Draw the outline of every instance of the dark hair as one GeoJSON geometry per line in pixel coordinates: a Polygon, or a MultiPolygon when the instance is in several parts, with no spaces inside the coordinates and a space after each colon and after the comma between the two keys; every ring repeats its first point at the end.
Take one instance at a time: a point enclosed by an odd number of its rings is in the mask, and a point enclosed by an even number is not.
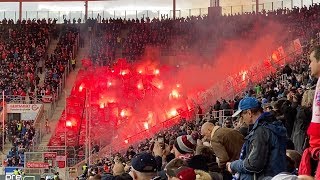
{"type": "Polygon", "coordinates": [[[316,46],[314,46],[311,50],[311,52],[314,52],[314,56],[318,62],[319,60],[320,62],[320,46],[318,45],[316,46]]]}
{"type": "Polygon", "coordinates": [[[201,155],[205,157],[208,163],[216,162],[216,156],[215,156],[213,148],[211,147],[200,145],[202,146],[197,146],[196,150],[196,154],[199,155],[201,155]]]}
{"type": "Polygon", "coordinates": [[[165,166],[165,170],[166,174],[167,174],[172,177],[175,177],[175,172],[173,171],[176,171],[179,167],[183,166],[187,166],[188,165],[187,162],[181,159],[176,158],[172,160],[165,166]]]}
{"type": "Polygon", "coordinates": [[[263,113],[263,108],[260,106],[255,108],[250,109],[250,111],[253,113],[251,114],[263,113]]]}

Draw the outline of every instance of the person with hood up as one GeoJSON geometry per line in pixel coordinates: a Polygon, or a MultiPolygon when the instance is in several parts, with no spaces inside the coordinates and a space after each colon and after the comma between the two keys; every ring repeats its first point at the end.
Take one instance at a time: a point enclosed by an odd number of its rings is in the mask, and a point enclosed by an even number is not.
{"type": "Polygon", "coordinates": [[[286,129],[281,121],[277,120],[270,112],[263,112],[261,104],[256,98],[246,97],[240,101],[238,109],[233,115],[233,117],[240,115],[245,123],[250,126],[249,131],[249,135],[246,136],[245,141],[240,154],[240,159],[226,164],[228,171],[234,174],[236,179],[247,180],[262,179],[266,177],[272,177],[282,172],[286,172],[286,129]]]}

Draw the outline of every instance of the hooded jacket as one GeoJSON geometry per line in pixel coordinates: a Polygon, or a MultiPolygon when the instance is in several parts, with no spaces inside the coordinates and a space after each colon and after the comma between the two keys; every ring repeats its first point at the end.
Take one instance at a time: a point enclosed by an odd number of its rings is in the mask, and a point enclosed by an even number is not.
{"type": "Polygon", "coordinates": [[[241,147],[243,146],[244,141],[244,137],[239,131],[232,129],[228,128],[224,128],[217,126],[215,126],[212,131],[211,134],[211,139],[210,144],[216,156],[219,160],[219,166],[221,167],[225,167],[225,163],[238,159],[241,151],[241,147]]]}
{"type": "Polygon", "coordinates": [[[235,173],[237,173],[238,179],[243,180],[251,180],[256,179],[258,180],[268,176],[272,177],[282,172],[286,172],[286,129],[283,125],[281,121],[278,121],[271,113],[267,112],[261,115],[256,121],[250,130],[249,135],[245,139],[246,141],[241,151],[240,160],[237,160],[231,163],[231,170],[235,173]]]}

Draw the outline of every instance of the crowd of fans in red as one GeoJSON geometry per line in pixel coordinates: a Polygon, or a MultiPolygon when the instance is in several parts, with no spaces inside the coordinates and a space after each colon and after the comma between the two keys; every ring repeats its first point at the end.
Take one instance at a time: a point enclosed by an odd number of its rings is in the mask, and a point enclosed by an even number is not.
{"type": "MultiPolygon", "coordinates": [[[[8,25],[6,21],[1,22],[4,24],[2,34],[2,40],[0,41],[1,63],[1,90],[5,91],[5,95],[26,97],[28,95],[33,96],[39,83],[40,78],[38,72],[39,65],[43,62],[46,56],[46,51],[49,44],[51,31],[54,24],[49,24],[44,20],[33,21],[29,20],[27,21],[17,22],[17,24],[12,24],[12,21],[8,21],[8,25]]],[[[7,101],[11,101],[10,97],[7,101]]]]}
{"type": "MultiPolygon", "coordinates": [[[[15,23],[11,20],[2,20],[0,47],[1,68],[0,73],[2,77],[0,81],[0,89],[5,92],[6,102],[16,101],[24,103],[30,101],[30,103],[50,102],[56,94],[56,88],[60,85],[62,76],[67,66],[71,65],[71,59],[76,57],[73,53],[73,47],[79,32],[78,28],[73,25],[64,25],[61,30],[60,37],[56,24],[56,20],[28,20],[18,21],[15,23]],[[60,38],[53,55],[48,56],[47,51],[50,40],[60,38]],[[45,72],[45,77],[44,84],[40,83],[40,76],[45,72]],[[43,100],[47,95],[50,99],[43,100]]],[[[7,125],[6,138],[14,145],[9,153],[6,161],[8,166],[23,166],[24,152],[30,150],[29,147],[33,144],[32,139],[36,133],[33,127],[33,122],[25,121],[10,121],[7,125]]]]}

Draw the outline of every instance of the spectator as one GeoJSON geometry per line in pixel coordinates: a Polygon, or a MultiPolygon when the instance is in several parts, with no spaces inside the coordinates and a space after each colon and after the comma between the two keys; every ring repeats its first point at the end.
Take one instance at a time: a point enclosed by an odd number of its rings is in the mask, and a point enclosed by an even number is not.
{"type": "Polygon", "coordinates": [[[150,154],[146,153],[143,153],[136,156],[136,157],[132,159],[132,163],[131,161],[132,167],[130,173],[129,173],[133,179],[134,180],[151,179],[155,179],[157,174],[157,163],[154,157],[150,154]]]}
{"type": "Polygon", "coordinates": [[[246,137],[246,141],[242,149],[240,159],[232,162],[228,162],[226,166],[230,173],[235,173],[241,179],[257,179],[270,176],[272,177],[282,172],[286,171],[286,130],[282,123],[269,113],[263,113],[261,105],[256,98],[248,97],[240,100],[238,111],[237,110],[233,116],[236,116],[240,114],[247,125],[253,125],[248,136],[246,137]]]}
{"type": "Polygon", "coordinates": [[[191,160],[189,159],[193,156],[194,150],[195,150],[198,137],[199,136],[195,133],[191,135],[187,135],[179,136],[174,142],[173,148],[171,152],[174,153],[175,157],[176,158],[180,158],[184,160],[191,160]]]}
{"type": "Polygon", "coordinates": [[[176,176],[176,172],[178,168],[185,166],[188,166],[187,162],[181,159],[177,158],[176,158],[172,160],[165,166],[164,170],[166,177],[163,177],[162,175],[162,179],[164,179],[168,178],[168,180],[172,179],[176,176]]]}
{"type": "Polygon", "coordinates": [[[242,146],[244,142],[244,138],[239,131],[233,130],[235,129],[224,128],[220,127],[208,122],[207,122],[202,125],[201,129],[201,133],[206,139],[210,141],[210,144],[215,154],[219,160],[219,167],[224,168],[227,162],[233,161],[239,158],[240,153],[242,146]]]}
{"type": "Polygon", "coordinates": [[[310,138],[309,142],[310,146],[306,149],[304,151],[302,156],[302,160],[300,165],[299,172],[300,175],[308,175],[315,176],[316,180],[320,178],[320,172],[319,159],[320,135],[319,131],[320,125],[320,112],[319,114],[320,108],[320,88],[319,90],[320,82],[319,78],[320,76],[320,48],[319,46],[315,46],[312,50],[311,54],[310,55],[310,63],[311,75],[318,78],[318,80],[315,92],[315,99],[313,100],[313,104],[312,119],[307,132],[310,138]],[[314,164],[313,166],[310,164],[314,164]]]}
{"type": "Polygon", "coordinates": [[[293,129],[292,138],[295,148],[299,153],[302,153],[304,149],[308,142],[307,141],[307,136],[306,131],[307,133],[307,127],[309,126],[311,118],[312,118],[312,103],[314,96],[314,90],[308,90],[304,93],[301,105],[297,109],[297,114],[293,129]]]}

